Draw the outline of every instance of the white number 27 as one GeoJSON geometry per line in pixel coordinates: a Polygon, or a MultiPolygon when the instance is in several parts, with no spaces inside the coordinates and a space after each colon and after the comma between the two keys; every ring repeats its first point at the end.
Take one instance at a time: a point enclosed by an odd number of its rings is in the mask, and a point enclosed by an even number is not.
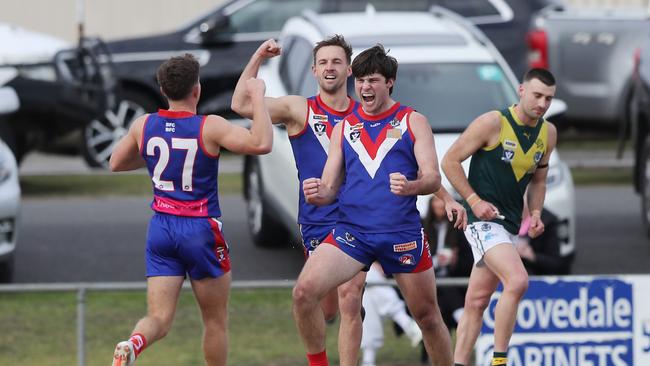
{"type": "MultiPolygon", "coordinates": [[[[154,156],[156,147],[159,152],[159,158],[154,168],[152,180],[157,189],[165,191],[174,191],[174,185],[172,181],[162,180],[161,175],[169,163],[170,151],[168,144],[162,137],[153,137],[147,141],[146,154],[149,156],[154,156]]],[[[182,174],[182,191],[192,191],[193,185],[192,180],[194,164],[198,147],[197,139],[172,138],[172,149],[176,149],[187,150],[184,162],[182,174]]]]}

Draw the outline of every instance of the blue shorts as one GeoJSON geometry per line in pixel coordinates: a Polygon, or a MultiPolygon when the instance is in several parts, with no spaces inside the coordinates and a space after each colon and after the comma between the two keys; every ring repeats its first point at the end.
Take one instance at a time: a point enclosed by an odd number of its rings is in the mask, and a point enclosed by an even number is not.
{"type": "Polygon", "coordinates": [[[222,224],[215,218],[206,218],[184,217],[155,213],[150,221],[148,230],[145,256],[147,277],[160,276],[184,276],[188,274],[191,279],[201,279],[207,277],[216,278],[230,271],[231,266],[228,247],[221,230],[222,224]]]}
{"type": "Polygon", "coordinates": [[[316,248],[327,236],[331,234],[335,226],[333,225],[312,225],[300,224],[300,230],[305,258],[307,259],[316,248]]]}
{"type": "Polygon", "coordinates": [[[332,233],[322,242],[335,246],[354,259],[368,266],[376,260],[380,263],[385,273],[389,274],[396,273],[415,273],[424,271],[432,267],[432,258],[427,238],[422,229],[418,229],[387,233],[360,233],[338,224],[332,233]]]}

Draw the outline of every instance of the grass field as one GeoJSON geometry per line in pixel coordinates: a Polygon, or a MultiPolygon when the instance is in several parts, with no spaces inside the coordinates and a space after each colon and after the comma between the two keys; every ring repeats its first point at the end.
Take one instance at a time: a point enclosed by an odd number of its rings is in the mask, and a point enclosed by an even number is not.
{"type": "MultiPolygon", "coordinates": [[[[76,292],[44,293],[0,294],[0,365],[39,366],[68,366],[77,364],[76,335],[76,292]]],[[[229,365],[244,366],[297,366],[306,364],[301,344],[291,314],[291,294],[289,289],[233,290],[230,306],[230,332],[229,365]]],[[[134,324],[145,312],[145,291],[113,291],[107,292],[91,291],[87,293],[86,326],[86,366],[106,366],[110,362],[115,343],[129,335],[134,324]]],[[[202,329],[198,308],[190,291],[183,291],[178,306],[175,322],[169,335],[145,351],[138,360],[137,366],[170,365],[203,365],[203,360],[200,346],[202,329]]],[[[411,348],[406,337],[395,337],[392,326],[386,326],[386,344],[377,356],[381,366],[419,365],[420,348],[411,348]]],[[[328,348],[332,364],[337,364],[336,351],[337,323],[328,326],[328,348]]]]}
{"type": "MultiPolygon", "coordinates": [[[[100,175],[28,175],[20,178],[23,197],[70,196],[102,196],[147,195],[151,195],[151,180],[146,174],[102,174],[100,175]]],[[[572,174],[576,185],[592,185],[613,184],[632,185],[632,172],[630,168],[574,168],[572,174]]],[[[242,186],[242,175],[237,173],[228,173],[219,175],[219,194],[241,194],[242,186]]]]}

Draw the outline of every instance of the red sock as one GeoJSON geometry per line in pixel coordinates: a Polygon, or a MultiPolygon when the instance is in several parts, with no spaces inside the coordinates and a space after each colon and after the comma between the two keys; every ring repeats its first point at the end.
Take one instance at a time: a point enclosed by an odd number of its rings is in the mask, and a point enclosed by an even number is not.
{"type": "Polygon", "coordinates": [[[322,352],[315,354],[307,354],[307,357],[309,362],[309,366],[329,366],[328,360],[327,358],[326,351],[322,351],[322,352]]]}
{"type": "Polygon", "coordinates": [[[134,348],[134,352],[137,359],[138,356],[144,349],[147,345],[147,341],[145,337],[140,333],[135,333],[130,336],[129,341],[133,344],[134,348]]]}

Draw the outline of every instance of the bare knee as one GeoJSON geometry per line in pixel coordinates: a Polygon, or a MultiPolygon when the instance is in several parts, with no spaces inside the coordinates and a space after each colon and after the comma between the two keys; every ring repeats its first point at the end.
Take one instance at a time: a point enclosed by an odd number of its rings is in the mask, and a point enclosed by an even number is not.
{"type": "Polygon", "coordinates": [[[524,272],[514,275],[504,281],[504,292],[509,293],[514,296],[518,298],[522,298],[526,292],[528,288],[528,276],[526,272],[524,272]]]}
{"type": "Polygon", "coordinates": [[[319,301],[317,294],[313,290],[313,285],[308,281],[298,281],[293,289],[292,293],[293,303],[295,307],[300,308],[311,306],[319,301]]]}
{"type": "Polygon", "coordinates": [[[410,310],[413,318],[418,324],[422,331],[432,331],[441,327],[446,327],[443,320],[437,305],[432,305],[434,306],[418,307],[410,310]]]}
{"type": "Polygon", "coordinates": [[[489,304],[489,302],[491,295],[490,293],[478,294],[473,294],[467,293],[464,306],[465,311],[475,313],[483,314],[483,313],[489,304]]]}

